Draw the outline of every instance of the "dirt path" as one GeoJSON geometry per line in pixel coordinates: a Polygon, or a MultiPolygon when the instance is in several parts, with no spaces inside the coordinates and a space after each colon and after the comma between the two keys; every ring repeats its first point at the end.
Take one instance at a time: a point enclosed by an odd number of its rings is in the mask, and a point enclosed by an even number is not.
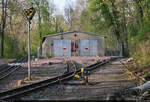
{"type": "Polygon", "coordinates": [[[135,81],[131,80],[130,81],[126,75],[124,75],[125,71],[123,70],[123,66],[118,60],[99,68],[92,72],[92,73],[89,77],[89,83],[90,81],[91,85],[82,85],[82,82],[80,81],[72,81],[64,83],[61,85],[53,86],[41,91],[23,98],[24,99],[37,99],[58,100],[74,100],[72,99],[79,100],[105,100],[108,93],[113,91],[116,90],[128,87],[135,86],[135,81]],[[75,83],[71,85],[67,83],[75,83]]]}

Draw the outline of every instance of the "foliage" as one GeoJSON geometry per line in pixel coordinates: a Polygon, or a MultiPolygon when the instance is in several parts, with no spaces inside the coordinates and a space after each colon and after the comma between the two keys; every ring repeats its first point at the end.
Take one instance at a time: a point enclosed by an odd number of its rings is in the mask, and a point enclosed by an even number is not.
{"type": "Polygon", "coordinates": [[[140,41],[144,41],[142,40],[146,41],[149,40],[150,35],[149,37],[150,31],[150,20],[148,21],[144,21],[141,28],[140,29],[137,36],[137,40],[140,41]]]}
{"type": "Polygon", "coordinates": [[[150,59],[150,51],[149,53],[150,49],[150,45],[149,47],[150,41],[149,40],[145,42],[145,41],[140,42],[136,47],[136,52],[132,53],[133,55],[133,59],[134,57],[135,62],[139,67],[143,67],[144,66],[149,65],[150,59]]]}
{"type": "MultiPolygon", "coordinates": [[[[7,57],[12,57],[23,56],[27,54],[27,21],[24,17],[23,13],[23,9],[33,6],[35,7],[37,12],[35,16],[32,21],[31,28],[31,45],[32,55],[36,51],[37,47],[40,47],[43,36],[55,33],[62,31],[73,30],[78,30],[100,34],[108,36],[105,40],[106,49],[114,50],[118,50],[118,45],[122,43],[123,51],[123,56],[130,56],[134,57],[137,65],[142,66],[149,64],[150,58],[149,52],[150,24],[150,0],[77,0],[76,5],[72,5],[74,4],[68,0],[68,2],[65,6],[65,11],[64,15],[56,13],[56,8],[52,1],[48,3],[48,0],[8,0],[7,8],[6,13],[8,14],[4,17],[4,13],[0,12],[0,35],[4,34],[4,38],[1,37],[0,40],[4,39],[4,55],[7,57]],[[6,25],[4,23],[6,19],[6,25]],[[4,27],[1,25],[4,24],[4,27]],[[4,20],[1,18],[5,18],[4,20]]],[[[2,5],[0,2],[0,10],[2,10],[2,5]]],[[[1,2],[6,0],[0,0],[1,2]]]]}
{"type": "Polygon", "coordinates": [[[150,36],[149,37],[150,29],[150,18],[149,14],[150,10],[150,1],[148,0],[127,0],[129,1],[123,0],[88,0],[88,8],[82,11],[81,20],[82,25],[85,25],[83,29],[87,31],[92,32],[104,34],[107,34],[107,38],[105,41],[105,45],[107,49],[117,49],[117,42],[122,43],[124,52],[124,55],[129,55],[135,58],[135,61],[137,65],[139,65],[144,66],[149,64],[149,48],[148,44],[150,36]]]}
{"type": "Polygon", "coordinates": [[[18,44],[17,40],[12,38],[13,37],[7,36],[5,36],[5,40],[6,38],[5,43],[5,56],[7,56],[11,58],[15,58],[16,56],[20,56],[21,54],[22,53],[18,52],[18,48],[19,50],[18,45],[18,44]]]}
{"type": "MultiPolygon", "coordinates": [[[[57,30],[56,32],[55,25],[56,25],[54,19],[55,19],[54,12],[54,6],[52,7],[49,6],[53,4],[49,4],[47,0],[21,0],[23,1],[17,0],[8,0],[8,8],[6,12],[7,12],[7,16],[5,18],[7,22],[4,30],[4,56],[7,57],[18,57],[26,55],[28,50],[28,45],[27,47],[28,42],[27,37],[28,37],[27,26],[27,21],[23,13],[23,10],[32,6],[34,6],[36,9],[36,14],[32,21],[31,26],[31,52],[32,54],[35,53],[35,52],[40,45],[41,44],[42,36],[47,35],[58,32],[57,30]]],[[[0,12],[0,21],[3,16],[0,12]]],[[[0,32],[1,30],[2,32],[1,28],[0,26],[0,32]]],[[[0,5],[0,9],[1,11],[1,7],[0,5]]],[[[1,36],[0,39],[1,41],[1,36]]],[[[1,32],[0,33],[1,35],[1,32]]]]}

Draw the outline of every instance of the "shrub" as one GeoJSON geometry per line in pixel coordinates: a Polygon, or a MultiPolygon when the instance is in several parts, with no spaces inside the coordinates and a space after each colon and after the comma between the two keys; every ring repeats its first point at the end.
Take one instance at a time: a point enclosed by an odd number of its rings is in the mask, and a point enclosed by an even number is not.
{"type": "Polygon", "coordinates": [[[136,47],[136,52],[133,53],[132,57],[134,58],[135,62],[139,67],[143,67],[149,65],[150,63],[150,44],[149,46],[150,42],[149,40],[147,41],[143,41],[139,43],[136,47]]]}

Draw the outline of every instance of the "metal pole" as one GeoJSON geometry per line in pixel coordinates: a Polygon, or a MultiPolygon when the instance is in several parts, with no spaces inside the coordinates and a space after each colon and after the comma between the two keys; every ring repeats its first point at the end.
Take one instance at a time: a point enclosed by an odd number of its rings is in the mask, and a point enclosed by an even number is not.
{"type": "Polygon", "coordinates": [[[28,78],[32,77],[31,76],[31,54],[30,56],[31,47],[30,34],[30,20],[28,20],[28,78]]]}

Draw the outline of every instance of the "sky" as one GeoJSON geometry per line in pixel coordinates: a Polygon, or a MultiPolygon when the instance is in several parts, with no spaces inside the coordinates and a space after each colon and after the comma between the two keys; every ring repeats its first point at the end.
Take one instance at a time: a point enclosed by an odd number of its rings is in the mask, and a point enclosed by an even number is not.
{"type": "MultiPolygon", "coordinates": [[[[59,12],[63,12],[66,2],[67,4],[67,0],[53,0],[55,5],[57,6],[55,7],[61,11],[59,12]]],[[[68,1],[72,1],[75,2],[77,0],[68,0],[68,1]]]]}

